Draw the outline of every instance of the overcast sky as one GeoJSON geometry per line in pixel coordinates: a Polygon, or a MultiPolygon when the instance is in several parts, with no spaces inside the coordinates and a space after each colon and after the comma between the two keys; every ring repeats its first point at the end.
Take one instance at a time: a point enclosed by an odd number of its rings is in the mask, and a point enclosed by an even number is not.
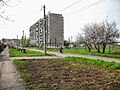
{"type": "Polygon", "coordinates": [[[67,41],[69,36],[70,37],[73,36],[73,40],[77,33],[82,31],[79,30],[85,25],[85,24],[95,22],[100,22],[108,18],[109,21],[116,21],[118,25],[119,30],[120,28],[120,0],[81,0],[21,0],[21,2],[16,2],[16,0],[10,0],[14,2],[9,3],[9,5],[10,7],[5,6],[0,9],[0,11],[5,10],[5,13],[1,15],[6,16],[8,16],[11,21],[14,20],[14,22],[10,22],[2,19],[1,17],[0,20],[0,39],[5,38],[17,38],[17,34],[19,38],[21,38],[22,34],[23,29],[28,38],[29,36],[29,27],[41,18],[43,17],[43,12],[41,9],[43,5],[46,5],[46,15],[48,12],[62,14],[64,18],[64,37],[67,41]]]}

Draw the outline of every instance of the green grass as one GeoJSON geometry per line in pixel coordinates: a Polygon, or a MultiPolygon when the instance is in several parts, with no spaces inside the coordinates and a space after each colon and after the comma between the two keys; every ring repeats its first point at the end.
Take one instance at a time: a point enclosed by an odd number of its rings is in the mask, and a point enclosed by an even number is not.
{"type": "Polygon", "coordinates": [[[21,65],[25,63],[27,61],[23,60],[15,60],[13,63],[16,65],[21,65]]]}
{"type": "MultiPolygon", "coordinates": [[[[110,48],[110,52],[109,54],[109,49],[107,46],[106,51],[103,55],[103,53],[99,53],[95,50],[97,49],[92,48],[94,49],[91,49],[91,52],[86,51],[84,47],[80,47],[76,49],[70,49],[64,48],[64,53],[77,54],[91,55],[96,56],[108,57],[113,58],[119,58],[120,60],[120,54],[112,54],[115,52],[120,52],[120,46],[118,46],[110,48]]],[[[55,52],[59,52],[59,49],[46,49],[49,51],[55,52]]],[[[33,47],[34,49],[43,50],[43,48],[35,47],[33,47]]]]}
{"type": "Polygon", "coordinates": [[[120,63],[113,62],[109,62],[102,60],[97,60],[84,58],[78,57],[65,57],[64,60],[73,60],[81,62],[85,62],[93,65],[100,66],[107,68],[109,67],[110,68],[115,69],[119,69],[120,71],[120,63]]]}
{"type": "MultiPolygon", "coordinates": [[[[106,51],[103,55],[103,53],[99,53],[95,50],[97,49],[92,49],[91,52],[86,51],[83,47],[82,48],[76,49],[66,49],[65,47],[64,52],[64,53],[77,54],[91,55],[98,56],[106,57],[115,58],[120,58],[120,55],[118,54],[113,54],[113,52],[120,52],[120,48],[115,48],[111,49],[111,53],[109,53],[109,49],[107,48],[106,47],[106,51]]],[[[59,52],[59,49],[46,49],[49,51],[55,52],[59,52]]],[[[37,47],[37,49],[38,49],[38,48],[37,47]]]]}
{"type": "Polygon", "coordinates": [[[46,55],[40,52],[28,50],[26,50],[26,53],[21,52],[16,49],[9,49],[10,57],[21,57],[25,56],[29,57],[36,56],[55,56],[52,54],[46,54],[46,55]]]}
{"type": "Polygon", "coordinates": [[[100,56],[105,57],[116,58],[120,58],[120,55],[118,54],[107,53],[109,52],[106,50],[106,53],[102,54],[104,53],[98,53],[95,49],[90,52],[86,51],[82,48],[81,48],[76,50],[74,49],[64,49],[64,53],[68,53],[77,54],[82,54],[89,55],[100,56]]]}

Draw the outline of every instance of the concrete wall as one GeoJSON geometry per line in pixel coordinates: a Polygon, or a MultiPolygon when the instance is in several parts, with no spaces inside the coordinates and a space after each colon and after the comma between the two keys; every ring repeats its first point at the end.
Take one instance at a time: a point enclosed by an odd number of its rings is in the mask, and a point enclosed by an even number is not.
{"type": "MultiPolygon", "coordinates": [[[[47,16],[46,20],[46,24],[47,38],[47,44],[48,48],[50,46],[52,47],[53,46],[57,47],[58,45],[58,47],[63,46],[64,40],[64,28],[63,30],[64,26],[64,22],[63,19],[62,14],[57,14],[49,13],[47,16]]],[[[43,46],[44,42],[44,25],[42,17],[40,20],[39,20],[34,24],[30,27],[30,42],[32,45],[43,46]]]]}
{"type": "Polygon", "coordinates": [[[59,47],[63,45],[64,37],[64,31],[63,26],[64,28],[63,24],[64,26],[63,22],[63,18],[61,14],[57,14],[49,13],[48,16],[48,42],[51,42],[52,45],[56,45],[56,43],[58,47],[59,45],[59,47]]]}

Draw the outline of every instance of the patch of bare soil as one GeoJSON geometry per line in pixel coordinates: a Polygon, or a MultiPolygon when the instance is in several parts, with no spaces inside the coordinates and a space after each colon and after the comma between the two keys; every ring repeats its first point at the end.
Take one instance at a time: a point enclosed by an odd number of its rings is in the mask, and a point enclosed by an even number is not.
{"type": "Polygon", "coordinates": [[[26,79],[27,84],[28,84],[30,89],[33,90],[120,90],[120,72],[114,71],[116,70],[101,68],[103,67],[97,67],[86,63],[74,61],[60,60],[28,60],[28,62],[22,66],[23,69],[27,71],[27,73],[31,74],[31,76],[30,77],[26,79]]]}

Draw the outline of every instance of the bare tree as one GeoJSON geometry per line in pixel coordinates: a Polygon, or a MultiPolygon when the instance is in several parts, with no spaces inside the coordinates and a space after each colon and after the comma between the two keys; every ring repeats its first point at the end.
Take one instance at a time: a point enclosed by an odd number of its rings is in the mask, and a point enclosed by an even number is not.
{"type": "Polygon", "coordinates": [[[101,41],[103,50],[102,53],[105,53],[105,49],[107,44],[111,43],[116,42],[116,38],[119,38],[120,37],[120,33],[118,29],[115,27],[117,26],[116,22],[110,21],[112,22],[109,22],[106,20],[102,22],[100,27],[100,31],[102,31],[101,34],[102,32],[102,37],[101,41]]]}
{"type": "Polygon", "coordinates": [[[4,17],[2,14],[6,11],[2,9],[5,5],[9,7],[8,2],[10,2],[10,0],[0,0],[0,18],[7,20],[9,20],[8,17],[4,17]]]}
{"type": "Polygon", "coordinates": [[[117,26],[116,22],[113,21],[109,22],[107,21],[109,20],[105,20],[99,23],[94,23],[85,25],[83,29],[82,30],[84,33],[84,37],[85,35],[84,40],[84,42],[87,46],[89,50],[90,48],[90,46],[93,45],[94,45],[94,46],[98,52],[99,53],[101,52],[100,49],[101,51],[100,47],[101,49],[102,47],[102,53],[105,53],[106,46],[110,43],[116,42],[116,38],[119,38],[120,37],[120,33],[118,29],[115,27],[117,26]]]}
{"type": "Polygon", "coordinates": [[[100,35],[99,29],[99,25],[97,23],[93,23],[91,24],[85,25],[84,29],[85,28],[83,31],[85,32],[85,36],[90,39],[87,40],[92,43],[98,52],[99,54],[100,52],[100,38],[97,36],[100,35]]]}
{"type": "Polygon", "coordinates": [[[0,0],[0,7],[3,7],[5,5],[10,6],[7,4],[11,1],[9,0],[0,0]]]}
{"type": "MultiPolygon", "coordinates": [[[[7,20],[13,22],[15,20],[11,20],[7,17],[3,16],[3,13],[5,13],[5,10],[2,9],[4,6],[13,7],[8,4],[13,1],[9,0],[0,0],[0,18],[5,19],[3,20],[7,20]]],[[[22,2],[18,0],[17,0],[15,1],[22,2]]]]}
{"type": "Polygon", "coordinates": [[[78,44],[83,44],[84,43],[84,39],[83,34],[82,36],[79,32],[78,35],[75,37],[76,39],[75,43],[78,44]]]}
{"type": "Polygon", "coordinates": [[[91,45],[92,47],[91,43],[90,38],[85,35],[85,36],[79,33],[78,34],[76,37],[76,43],[79,44],[83,44],[84,42],[85,46],[85,50],[86,48],[87,46],[87,48],[90,53],[91,49],[91,45]]]}

